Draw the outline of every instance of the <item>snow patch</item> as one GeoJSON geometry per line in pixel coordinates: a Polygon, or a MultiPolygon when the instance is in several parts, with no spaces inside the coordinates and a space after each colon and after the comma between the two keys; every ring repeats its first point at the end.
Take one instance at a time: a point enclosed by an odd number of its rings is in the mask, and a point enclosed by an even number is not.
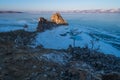
{"type": "Polygon", "coordinates": [[[66,53],[46,53],[48,54],[43,54],[41,57],[41,59],[48,60],[46,61],[51,61],[56,63],[63,64],[67,63],[71,56],[66,53]]]}

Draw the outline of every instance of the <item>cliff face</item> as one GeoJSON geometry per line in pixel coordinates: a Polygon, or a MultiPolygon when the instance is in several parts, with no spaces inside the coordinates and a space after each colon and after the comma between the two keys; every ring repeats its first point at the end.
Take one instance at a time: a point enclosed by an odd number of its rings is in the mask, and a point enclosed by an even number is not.
{"type": "Polygon", "coordinates": [[[54,27],[59,26],[55,23],[51,22],[46,19],[42,17],[40,17],[39,20],[38,24],[37,31],[42,32],[48,29],[50,29],[54,27]]]}
{"type": "Polygon", "coordinates": [[[45,25],[47,24],[47,20],[42,17],[40,17],[39,20],[37,30],[40,31],[44,31],[44,29],[46,26],[45,25]]]}
{"type": "Polygon", "coordinates": [[[54,27],[57,27],[61,25],[68,25],[68,23],[64,20],[60,14],[61,13],[56,13],[52,15],[51,20],[52,21],[49,21],[43,17],[40,17],[39,20],[38,24],[37,31],[42,32],[48,29],[50,29],[54,27]]]}
{"type": "Polygon", "coordinates": [[[56,13],[52,15],[51,18],[51,22],[55,22],[56,24],[60,24],[67,25],[68,23],[64,20],[60,14],[61,13],[56,13]]]}

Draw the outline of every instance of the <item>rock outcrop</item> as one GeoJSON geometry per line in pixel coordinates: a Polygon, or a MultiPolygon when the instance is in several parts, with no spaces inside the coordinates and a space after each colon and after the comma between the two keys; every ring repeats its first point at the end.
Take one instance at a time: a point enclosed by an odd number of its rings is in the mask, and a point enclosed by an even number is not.
{"type": "Polygon", "coordinates": [[[55,13],[57,14],[53,14],[51,18],[51,21],[49,21],[43,17],[40,17],[39,20],[38,24],[37,31],[42,32],[49,29],[52,29],[53,27],[57,27],[61,25],[68,25],[68,23],[64,20],[60,14],[61,13],[55,13]]]}
{"type": "Polygon", "coordinates": [[[0,48],[1,46],[8,47],[17,47],[30,45],[34,39],[36,35],[36,32],[30,32],[23,30],[18,30],[14,31],[6,32],[1,32],[0,35],[0,48]]]}
{"type": "Polygon", "coordinates": [[[53,22],[60,25],[68,25],[68,23],[64,20],[60,14],[61,13],[56,13],[52,15],[51,18],[51,22],[53,22]]]}
{"type": "Polygon", "coordinates": [[[46,19],[42,17],[40,17],[39,20],[38,24],[37,31],[42,32],[48,29],[52,29],[50,28],[57,26],[55,23],[51,22],[46,19]]]}

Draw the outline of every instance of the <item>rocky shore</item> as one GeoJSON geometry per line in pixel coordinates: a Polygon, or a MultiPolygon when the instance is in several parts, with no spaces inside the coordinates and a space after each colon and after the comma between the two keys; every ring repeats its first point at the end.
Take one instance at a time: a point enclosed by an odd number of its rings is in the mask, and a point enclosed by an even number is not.
{"type": "Polygon", "coordinates": [[[32,45],[32,42],[34,39],[36,35],[36,32],[30,32],[23,30],[17,30],[15,31],[5,32],[1,32],[0,35],[0,47],[9,47],[7,48],[11,47],[14,48],[18,47],[29,46],[31,43],[32,45]]]}
{"type": "Polygon", "coordinates": [[[6,32],[0,33],[0,80],[120,80],[120,57],[117,57],[113,55],[101,53],[96,51],[91,50],[86,47],[85,48],[75,47],[69,46],[68,49],[63,49],[59,50],[53,49],[49,49],[43,48],[45,47],[41,45],[36,47],[37,48],[32,48],[29,46],[34,39],[36,35],[37,32],[29,32],[22,30],[16,30],[18,31],[6,32]]]}

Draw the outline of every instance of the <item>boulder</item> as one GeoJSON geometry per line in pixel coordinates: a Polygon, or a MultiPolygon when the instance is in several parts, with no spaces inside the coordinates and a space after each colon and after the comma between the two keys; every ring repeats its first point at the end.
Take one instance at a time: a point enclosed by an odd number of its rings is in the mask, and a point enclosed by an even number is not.
{"type": "Polygon", "coordinates": [[[56,13],[52,15],[51,18],[51,22],[53,22],[60,25],[68,25],[68,24],[62,17],[60,13],[56,13]]]}

